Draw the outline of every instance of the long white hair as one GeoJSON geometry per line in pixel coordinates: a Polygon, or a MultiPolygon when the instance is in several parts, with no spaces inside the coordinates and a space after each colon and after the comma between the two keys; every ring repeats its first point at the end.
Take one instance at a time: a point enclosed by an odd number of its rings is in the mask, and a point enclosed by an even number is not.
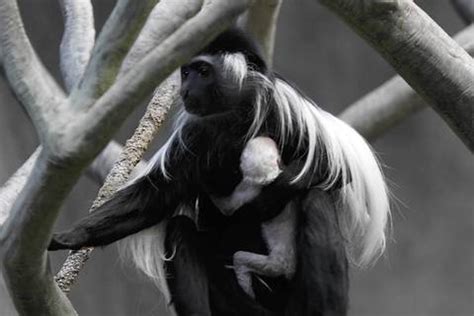
{"type": "MultiPolygon", "coordinates": [[[[296,139],[298,146],[306,152],[304,164],[294,182],[301,180],[305,175],[313,173],[321,163],[326,163],[328,171],[326,177],[320,185],[321,189],[328,190],[337,185],[343,184],[339,192],[341,227],[348,242],[348,252],[353,262],[363,266],[375,261],[382,253],[385,247],[385,229],[390,210],[387,187],[378,161],[367,142],[350,126],[317,106],[288,83],[279,78],[271,79],[249,66],[244,55],[240,53],[223,55],[224,75],[241,87],[245,85],[254,85],[257,92],[254,102],[254,117],[247,136],[249,139],[257,135],[272,112],[278,127],[278,142],[282,147],[287,139],[296,139]]],[[[131,236],[120,242],[122,253],[131,258],[137,267],[153,280],[169,299],[163,267],[164,253],[164,239],[166,222],[160,224],[131,236]]],[[[166,162],[171,142],[180,136],[180,131],[190,116],[183,111],[178,118],[174,133],[163,147],[151,159],[149,167],[140,176],[146,175],[156,163],[160,165],[161,172],[167,177],[166,162]]]]}

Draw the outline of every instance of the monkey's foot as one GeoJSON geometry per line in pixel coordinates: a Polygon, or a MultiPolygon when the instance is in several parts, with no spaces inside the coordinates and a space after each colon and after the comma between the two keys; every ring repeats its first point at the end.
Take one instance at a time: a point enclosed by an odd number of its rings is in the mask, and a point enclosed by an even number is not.
{"type": "Polygon", "coordinates": [[[233,259],[234,271],[236,275],[236,278],[240,286],[250,297],[255,298],[255,295],[252,284],[252,277],[250,269],[246,266],[245,261],[246,256],[244,251],[239,251],[234,254],[233,259]]]}

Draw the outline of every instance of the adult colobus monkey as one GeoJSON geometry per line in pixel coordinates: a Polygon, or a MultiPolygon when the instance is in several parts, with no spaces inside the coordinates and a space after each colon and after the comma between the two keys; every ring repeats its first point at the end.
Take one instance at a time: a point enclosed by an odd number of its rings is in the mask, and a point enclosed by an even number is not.
{"type": "Polygon", "coordinates": [[[182,82],[181,93],[184,109],[177,120],[175,132],[152,160],[147,170],[97,210],[83,219],[69,231],[54,235],[49,249],[76,249],[87,246],[102,246],[133,234],[125,242],[138,267],[158,283],[163,284],[163,258],[170,259],[164,261],[171,299],[179,315],[342,315],[346,313],[348,281],[347,268],[348,256],[361,264],[366,264],[379,255],[385,246],[385,229],[389,208],[386,186],[378,163],[366,142],[349,126],[318,107],[290,84],[269,70],[252,41],[239,30],[233,29],[222,34],[181,69],[182,82]],[[295,269],[287,277],[262,273],[258,269],[250,270],[254,282],[242,282],[254,299],[242,291],[230,266],[244,262],[234,262],[234,253],[243,252],[266,255],[270,252],[272,234],[262,234],[262,224],[276,218],[288,210],[297,216],[289,225],[293,227],[294,253],[281,258],[295,258],[295,269]],[[215,206],[222,206],[222,199],[229,198],[243,180],[240,159],[246,144],[256,137],[265,137],[276,142],[281,163],[276,178],[263,186],[256,197],[251,196],[239,209],[226,216],[215,206]]]}

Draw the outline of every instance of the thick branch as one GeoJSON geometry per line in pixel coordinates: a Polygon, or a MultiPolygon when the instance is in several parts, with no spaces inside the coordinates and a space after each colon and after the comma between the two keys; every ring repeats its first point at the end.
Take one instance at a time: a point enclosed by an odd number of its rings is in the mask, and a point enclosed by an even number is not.
{"type": "Polygon", "coordinates": [[[69,92],[82,76],[91,54],[95,39],[95,31],[93,9],[90,0],[60,0],[65,22],[65,28],[60,48],[60,68],[67,89],[69,92]]]}
{"type": "Polygon", "coordinates": [[[13,90],[20,101],[27,111],[42,141],[48,132],[50,127],[50,122],[55,120],[56,112],[65,99],[64,95],[61,89],[57,84],[43,65],[36,54],[25,32],[16,1],[12,0],[5,0],[0,2],[0,42],[2,62],[8,80],[13,90]]]}
{"type": "MultiPolygon", "coordinates": [[[[38,147],[35,151],[11,177],[0,188],[0,229],[10,214],[11,207],[26,183],[37,160],[41,147],[38,147]]],[[[102,185],[118,157],[124,149],[122,145],[115,141],[111,141],[96,158],[86,170],[86,175],[98,184],[102,185]]],[[[141,162],[137,165],[136,169],[140,170],[146,167],[144,162],[141,162]]]]}
{"type": "MultiPolygon", "coordinates": [[[[38,147],[35,151],[29,158],[10,178],[0,189],[0,233],[2,229],[2,225],[9,217],[12,206],[17,199],[31,175],[32,170],[35,165],[42,147],[38,147]]],[[[123,150],[122,146],[116,142],[112,141],[94,161],[87,170],[88,174],[101,185],[106,177],[100,178],[104,173],[108,173],[112,167],[113,163],[123,150]]],[[[63,315],[64,309],[62,305],[70,306],[67,302],[67,298],[63,297],[63,294],[58,292],[59,297],[63,298],[66,301],[60,304],[57,300],[53,299],[56,303],[50,305],[45,314],[52,315],[63,315]]],[[[48,295],[42,290],[38,290],[37,296],[48,295]]],[[[52,285],[48,283],[49,291],[55,290],[52,285]]],[[[3,281],[0,275],[0,286],[3,281]]],[[[23,269],[17,273],[24,273],[23,269]]],[[[143,165],[139,165],[138,168],[143,168],[143,165]]],[[[47,275],[51,275],[48,269],[47,275]]],[[[0,292],[2,292],[3,288],[0,288],[0,292]]],[[[4,240],[5,235],[2,239],[4,240]]]]}
{"type": "Polygon", "coordinates": [[[474,130],[472,124],[474,104],[474,62],[470,56],[433,21],[411,0],[386,1],[320,0],[326,5],[335,11],[370,43],[397,71],[438,113],[462,140],[470,150],[474,150],[474,130]]]}
{"type": "Polygon", "coordinates": [[[280,9],[283,0],[257,0],[253,6],[248,11],[245,23],[245,27],[257,40],[261,45],[265,57],[268,63],[271,64],[273,60],[273,56],[275,41],[277,22],[280,9]]]}
{"type": "Polygon", "coordinates": [[[38,147],[32,155],[28,159],[9,179],[0,189],[0,230],[4,222],[5,222],[9,215],[11,207],[26,183],[28,178],[41,150],[41,147],[38,147]]]}
{"type": "MultiPolygon", "coordinates": [[[[374,140],[388,130],[402,121],[408,116],[427,106],[426,102],[399,76],[396,76],[391,79],[350,106],[340,114],[340,118],[351,125],[369,141],[374,140]]],[[[474,25],[465,29],[454,37],[457,43],[463,47],[469,54],[474,55],[474,25]]]]}
{"type": "Polygon", "coordinates": [[[4,276],[18,312],[23,315],[77,315],[70,303],[53,280],[48,264],[47,255],[44,251],[50,238],[52,226],[66,195],[79,176],[70,171],[64,173],[64,169],[52,163],[43,149],[39,154],[30,176],[23,189],[14,202],[11,213],[0,232],[0,250],[2,251],[4,276]]]}
{"type": "Polygon", "coordinates": [[[180,0],[178,6],[176,0],[161,0],[153,9],[147,21],[139,35],[123,62],[120,70],[119,77],[127,72],[133,66],[164,40],[174,32],[201,9],[202,5],[202,0],[180,0]]]}
{"type": "Polygon", "coordinates": [[[350,106],[341,113],[339,117],[354,128],[369,141],[373,140],[384,133],[387,130],[401,122],[408,116],[420,110],[426,106],[426,102],[399,76],[395,76],[350,106]]]}
{"type": "Polygon", "coordinates": [[[474,0],[451,0],[451,2],[462,19],[468,24],[469,24],[474,22],[474,0]]]}
{"type": "Polygon", "coordinates": [[[83,78],[77,90],[72,93],[72,99],[77,99],[82,100],[81,104],[88,107],[110,87],[115,80],[123,59],[133,44],[148,16],[158,0],[144,0],[140,1],[132,0],[119,0],[103,28],[98,38],[93,50],[91,59],[87,67],[83,78]]]}

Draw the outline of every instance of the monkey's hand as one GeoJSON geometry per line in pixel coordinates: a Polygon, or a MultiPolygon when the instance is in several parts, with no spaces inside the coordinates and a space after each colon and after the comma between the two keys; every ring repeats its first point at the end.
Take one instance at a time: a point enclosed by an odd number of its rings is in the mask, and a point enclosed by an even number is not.
{"type": "Polygon", "coordinates": [[[52,237],[51,241],[47,249],[51,251],[67,249],[73,250],[77,250],[85,247],[84,242],[87,238],[84,238],[83,234],[73,231],[69,231],[61,233],[54,233],[52,237]]]}

